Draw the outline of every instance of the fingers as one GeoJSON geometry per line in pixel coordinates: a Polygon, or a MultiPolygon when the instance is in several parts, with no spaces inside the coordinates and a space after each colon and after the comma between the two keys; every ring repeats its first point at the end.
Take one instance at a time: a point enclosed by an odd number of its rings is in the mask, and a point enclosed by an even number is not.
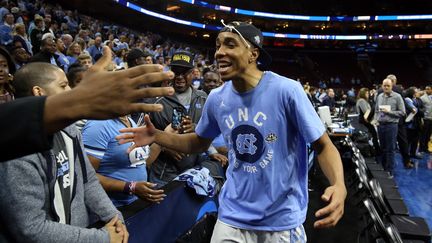
{"type": "Polygon", "coordinates": [[[143,129],[143,127],[138,127],[134,128],[123,128],[118,131],[121,133],[125,133],[120,135],[119,135],[115,138],[120,137],[124,138],[122,137],[128,135],[133,135],[133,133],[138,132],[140,132],[141,129],[143,129]]]}
{"type": "MultiPolygon", "coordinates": [[[[316,217],[320,217],[324,215],[330,214],[334,209],[335,206],[333,201],[333,203],[331,203],[325,207],[317,211],[315,214],[316,217]]],[[[329,202],[331,198],[334,191],[333,187],[327,187],[323,195],[321,197],[322,200],[326,202],[329,202]]]]}
{"type": "Polygon", "coordinates": [[[174,77],[174,73],[172,72],[155,72],[151,73],[145,73],[136,77],[132,78],[132,83],[135,87],[139,87],[139,86],[148,84],[160,82],[173,79],[174,77]]]}
{"type": "Polygon", "coordinates": [[[194,129],[191,127],[188,128],[183,130],[183,133],[190,133],[194,132],[194,129]]]}
{"type": "Polygon", "coordinates": [[[96,71],[100,71],[103,70],[106,66],[110,64],[112,60],[112,53],[109,47],[108,46],[104,46],[103,49],[103,53],[102,57],[88,70],[96,71]]]}
{"type": "Polygon", "coordinates": [[[315,222],[314,224],[314,228],[327,228],[336,226],[337,222],[339,221],[342,216],[342,213],[336,212],[332,213],[334,214],[329,215],[329,216],[315,222]]]}
{"type": "Polygon", "coordinates": [[[185,125],[191,124],[192,122],[192,121],[189,116],[185,116],[182,120],[182,124],[185,125]]]}
{"type": "Polygon", "coordinates": [[[156,73],[160,72],[160,74],[163,70],[163,66],[162,66],[158,64],[147,64],[143,65],[139,65],[125,70],[118,71],[119,74],[125,77],[133,78],[143,75],[151,73],[156,73]]]}
{"type": "Polygon", "coordinates": [[[325,216],[330,214],[336,209],[336,205],[335,205],[332,203],[330,203],[330,204],[323,208],[322,208],[315,213],[316,218],[317,217],[320,217],[325,216]]]}
{"type": "Polygon", "coordinates": [[[181,154],[177,153],[175,153],[174,158],[177,162],[181,161],[183,158],[183,156],[181,154]]]}
{"type": "Polygon", "coordinates": [[[315,228],[324,228],[331,227],[335,226],[342,216],[344,211],[344,199],[346,194],[342,191],[337,189],[333,186],[327,188],[325,192],[321,198],[325,201],[331,203],[323,208],[317,211],[315,214],[316,217],[325,217],[313,223],[315,228]]]}
{"type": "Polygon", "coordinates": [[[136,112],[159,112],[163,110],[163,106],[159,104],[151,104],[137,103],[133,103],[135,104],[130,104],[129,106],[131,113],[136,112]]]}
{"type": "Polygon", "coordinates": [[[120,145],[128,143],[130,143],[134,142],[134,139],[120,139],[118,142],[120,145]]]}
{"type": "Polygon", "coordinates": [[[144,121],[147,127],[148,126],[153,126],[153,125],[150,118],[148,114],[147,113],[144,117],[144,121]]]}
{"type": "Polygon", "coordinates": [[[166,72],[163,72],[163,66],[158,64],[143,64],[145,65],[140,65],[120,71],[119,72],[123,77],[134,78],[144,75],[154,73],[161,73],[162,75],[162,72],[168,76],[165,76],[169,77],[162,80],[166,80],[174,78],[174,73],[170,71],[166,72]]]}
{"type": "Polygon", "coordinates": [[[314,225],[315,228],[326,228],[335,226],[343,214],[343,208],[338,207],[335,205],[330,205],[318,211],[316,214],[323,215],[329,215],[315,222],[314,225]],[[320,211],[323,211],[324,213],[319,214],[320,211]]]}
{"type": "Polygon", "coordinates": [[[117,222],[115,224],[115,228],[117,233],[121,233],[122,231],[124,234],[123,229],[123,222],[121,220],[117,220],[117,222]]]}
{"type": "Polygon", "coordinates": [[[140,191],[141,198],[142,198],[155,203],[158,203],[163,200],[166,196],[166,194],[164,194],[164,191],[159,189],[157,190],[153,189],[151,189],[158,185],[148,182],[140,182],[141,192],[140,191]]]}
{"type": "Polygon", "coordinates": [[[133,150],[139,146],[135,146],[137,145],[134,143],[129,147],[128,146],[127,153],[129,153],[133,150]]]}
{"type": "Polygon", "coordinates": [[[124,235],[123,238],[123,243],[127,243],[128,242],[129,234],[125,225],[123,224],[122,223],[124,235]]]}
{"type": "Polygon", "coordinates": [[[154,88],[148,87],[150,88],[142,88],[136,89],[133,93],[132,97],[135,101],[136,100],[143,98],[157,97],[166,96],[170,96],[174,94],[174,89],[171,87],[166,87],[154,88]]]}
{"type": "Polygon", "coordinates": [[[116,139],[119,143],[119,144],[123,144],[133,142],[134,138],[135,138],[135,134],[131,133],[124,133],[126,134],[121,134],[115,137],[116,139]]]}
{"type": "Polygon", "coordinates": [[[329,202],[334,191],[334,188],[333,187],[330,187],[326,188],[326,189],[324,193],[321,197],[322,200],[326,202],[329,202]]]}
{"type": "Polygon", "coordinates": [[[118,215],[116,215],[105,225],[109,227],[110,226],[114,226],[118,220],[118,215]]]}

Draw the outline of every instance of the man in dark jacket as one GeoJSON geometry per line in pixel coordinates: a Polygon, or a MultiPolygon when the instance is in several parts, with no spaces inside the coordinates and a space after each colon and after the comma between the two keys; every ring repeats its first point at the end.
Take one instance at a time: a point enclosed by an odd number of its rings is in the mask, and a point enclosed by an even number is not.
{"type": "MultiPolygon", "coordinates": [[[[162,104],[164,108],[162,112],[150,114],[152,121],[157,128],[165,128],[168,124],[173,123],[176,127],[175,120],[181,121],[179,125],[176,129],[181,133],[189,133],[195,131],[195,127],[199,120],[207,97],[206,93],[202,91],[193,89],[191,85],[192,80],[193,58],[189,52],[184,52],[180,51],[173,55],[171,65],[171,70],[176,74],[172,83],[175,91],[175,95],[167,97],[162,97],[156,100],[155,104],[162,104]]],[[[200,163],[203,158],[200,154],[192,154],[186,155],[172,150],[166,149],[158,157],[151,167],[150,172],[149,180],[160,185],[164,185],[173,179],[182,172],[200,163]]]]}
{"type": "Polygon", "coordinates": [[[49,37],[46,38],[41,41],[41,51],[33,56],[30,60],[30,62],[41,62],[50,63],[59,67],[64,70],[63,66],[61,64],[58,60],[59,56],[54,53],[57,51],[57,47],[55,42],[53,38],[49,37]]]}

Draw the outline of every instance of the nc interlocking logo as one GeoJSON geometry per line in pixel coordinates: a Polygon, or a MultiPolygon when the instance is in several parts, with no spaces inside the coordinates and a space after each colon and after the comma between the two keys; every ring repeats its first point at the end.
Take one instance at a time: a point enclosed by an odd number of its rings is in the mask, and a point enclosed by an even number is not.
{"type": "Polygon", "coordinates": [[[254,155],[256,152],[257,148],[258,147],[253,144],[257,141],[257,139],[254,134],[250,133],[251,134],[239,134],[236,140],[236,144],[239,154],[244,154],[249,153],[247,154],[254,155]]]}
{"type": "Polygon", "coordinates": [[[264,154],[265,150],[264,138],[258,130],[258,129],[252,126],[248,125],[240,125],[233,129],[231,136],[233,147],[235,154],[236,160],[240,163],[244,162],[249,163],[256,163],[261,157],[264,154]]]}

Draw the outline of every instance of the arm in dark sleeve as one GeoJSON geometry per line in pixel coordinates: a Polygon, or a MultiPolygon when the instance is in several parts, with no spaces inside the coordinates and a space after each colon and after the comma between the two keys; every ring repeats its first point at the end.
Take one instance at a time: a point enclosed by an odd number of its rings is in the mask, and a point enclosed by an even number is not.
{"type": "Polygon", "coordinates": [[[26,97],[4,104],[0,105],[0,126],[2,130],[0,138],[0,145],[3,151],[0,155],[0,161],[8,160],[30,154],[50,149],[52,145],[52,138],[44,133],[44,109],[46,97],[26,97]]]}

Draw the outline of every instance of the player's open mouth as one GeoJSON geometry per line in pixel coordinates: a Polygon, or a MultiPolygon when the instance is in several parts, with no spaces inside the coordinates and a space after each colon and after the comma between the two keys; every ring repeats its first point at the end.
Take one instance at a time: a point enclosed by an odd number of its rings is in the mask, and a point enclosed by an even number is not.
{"type": "Polygon", "coordinates": [[[227,72],[230,67],[231,67],[231,63],[225,62],[220,62],[218,66],[219,67],[219,71],[221,74],[227,72]]]}

